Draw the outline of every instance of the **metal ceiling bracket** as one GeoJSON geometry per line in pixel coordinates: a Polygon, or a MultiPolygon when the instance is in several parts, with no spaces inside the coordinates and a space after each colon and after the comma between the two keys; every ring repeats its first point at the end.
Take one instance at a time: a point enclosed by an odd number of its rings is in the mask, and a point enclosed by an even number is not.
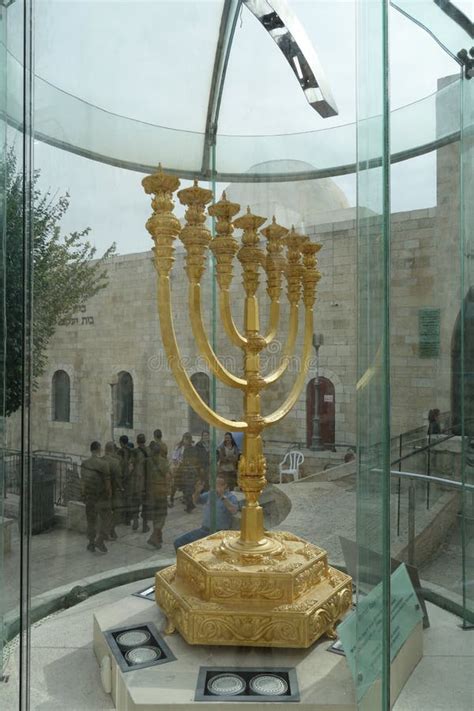
{"type": "MultiPolygon", "coordinates": [[[[413,13],[412,9],[399,0],[390,0],[390,5],[415,24],[428,33],[441,48],[456,61],[466,68],[466,78],[472,78],[469,74],[472,68],[468,67],[466,63],[467,51],[463,50],[455,54],[450,46],[449,46],[437,35],[436,27],[429,23],[425,23],[422,18],[413,13]]],[[[449,18],[465,31],[470,38],[474,38],[474,23],[449,0],[433,0],[433,3],[439,7],[449,18]]]]}
{"type": "Polygon", "coordinates": [[[474,77],[474,46],[469,51],[469,52],[465,49],[460,50],[457,54],[457,56],[461,62],[464,68],[465,78],[469,80],[474,77]]]}
{"type": "Polygon", "coordinates": [[[210,89],[208,102],[201,172],[202,176],[209,177],[211,173],[211,148],[215,145],[220,107],[229,57],[242,0],[225,0],[222,13],[210,89]]]}
{"type": "Polygon", "coordinates": [[[278,46],[294,73],[310,105],[324,118],[332,117],[338,114],[338,109],[327,80],[313,45],[301,23],[294,12],[288,5],[287,0],[244,0],[244,4],[260,22],[278,46]]]}
{"type": "Polygon", "coordinates": [[[463,13],[451,0],[434,0],[435,4],[439,6],[442,11],[446,14],[463,29],[464,29],[472,40],[474,37],[474,25],[473,18],[470,18],[463,13]]]}

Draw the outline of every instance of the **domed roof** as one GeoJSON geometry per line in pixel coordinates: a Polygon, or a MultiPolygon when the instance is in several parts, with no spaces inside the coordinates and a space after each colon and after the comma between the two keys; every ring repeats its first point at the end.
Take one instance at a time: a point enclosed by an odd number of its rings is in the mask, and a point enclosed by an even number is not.
{"type": "MultiPolygon", "coordinates": [[[[343,191],[329,178],[322,178],[317,180],[311,179],[294,181],[274,182],[268,179],[263,182],[245,183],[233,183],[225,190],[229,199],[240,204],[243,211],[249,205],[253,213],[270,218],[274,215],[278,223],[288,227],[294,224],[297,229],[306,229],[317,222],[317,215],[322,212],[326,212],[348,208],[349,203],[343,191]]],[[[250,173],[268,176],[286,174],[313,174],[316,168],[308,162],[291,160],[265,161],[249,168],[250,173]]]]}

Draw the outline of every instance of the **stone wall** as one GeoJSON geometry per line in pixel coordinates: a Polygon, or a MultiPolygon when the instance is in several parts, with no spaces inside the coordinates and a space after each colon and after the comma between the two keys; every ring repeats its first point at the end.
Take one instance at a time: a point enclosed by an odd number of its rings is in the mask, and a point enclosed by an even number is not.
{"type": "MultiPolygon", "coordinates": [[[[116,440],[123,432],[134,438],[140,431],[150,437],[157,426],[172,446],[190,426],[189,410],[169,370],[162,345],[156,308],[156,276],[149,252],[115,257],[108,262],[109,286],[93,298],[66,324],[59,326],[49,345],[47,366],[32,399],[32,448],[86,455],[91,440],[116,440]],[[121,370],[131,373],[134,385],[134,429],[116,428],[113,421],[112,390],[121,370]],[[55,370],[66,370],[71,382],[70,422],[52,422],[51,382],[55,370]]],[[[447,413],[451,403],[451,342],[462,299],[459,218],[459,143],[451,143],[437,150],[437,207],[391,215],[390,356],[392,436],[425,425],[428,411],[435,406],[447,413]],[[420,347],[420,312],[439,309],[439,349],[428,358],[420,347]]],[[[318,258],[322,274],[315,311],[314,330],[325,338],[320,350],[319,374],[333,383],[335,395],[335,440],[341,453],[356,440],[357,348],[374,335],[357,333],[358,293],[356,211],[334,200],[326,205],[331,186],[328,180],[279,185],[271,184],[234,187],[255,198],[275,208],[285,200],[307,214],[305,231],[323,246],[318,258]],[[324,194],[325,213],[316,202],[324,194]],[[324,183],[329,193],[319,190],[324,183]]],[[[174,322],[184,366],[190,375],[207,370],[207,365],[196,352],[189,313],[183,252],[178,249],[172,277],[174,322]]],[[[306,390],[316,373],[314,361],[301,394],[289,416],[266,432],[266,450],[278,458],[291,443],[306,443],[306,390]]],[[[214,339],[214,348],[229,370],[241,372],[241,352],[229,342],[220,323],[216,296],[208,273],[202,284],[203,315],[209,337],[214,339]]],[[[282,379],[262,397],[262,410],[266,415],[280,406],[299,371],[304,314],[300,314],[300,327],[295,356],[282,379]]],[[[440,81],[441,92],[437,96],[437,127],[441,135],[459,129],[459,116],[453,108],[456,89],[449,77],[440,81]]],[[[265,374],[277,367],[287,338],[288,308],[283,295],[279,336],[261,359],[265,374]]],[[[241,392],[216,384],[216,409],[229,419],[239,419],[242,408],[241,392]]],[[[236,324],[242,328],[243,293],[238,265],[232,288],[232,306],[236,324]]],[[[20,427],[17,414],[8,421],[8,446],[18,448],[20,427]]],[[[380,292],[381,264],[367,278],[368,300],[380,292]]],[[[263,277],[259,292],[262,331],[268,322],[267,299],[263,277]]],[[[376,243],[383,231],[380,216],[369,217],[371,237],[376,243]]]]}
{"type": "MultiPolygon", "coordinates": [[[[149,438],[156,427],[163,429],[165,439],[173,444],[189,426],[189,410],[170,372],[162,346],[156,309],[156,278],[150,252],[116,257],[108,263],[109,285],[66,324],[59,327],[50,343],[47,368],[33,397],[33,448],[85,454],[92,439],[106,441],[125,432],[132,437],[143,431],[149,438]],[[120,371],[129,371],[134,381],[134,430],[112,429],[112,388],[120,371]],[[67,371],[71,380],[71,422],[52,422],[51,377],[58,368],[67,371]]],[[[441,292],[439,288],[441,267],[437,235],[439,227],[436,209],[393,214],[392,228],[391,328],[392,426],[394,434],[422,425],[431,406],[449,410],[449,338],[445,335],[452,328],[455,310],[447,297],[448,285],[441,292]],[[440,307],[442,334],[440,357],[433,359],[419,358],[418,311],[424,307],[440,307]]],[[[324,343],[320,350],[320,374],[335,385],[336,442],[345,445],[356,443],[357,328],[357,248],[356,225],[352,209],[339,211],[332,223],[316,225],[308,229],[311,238],[321,242],[320,267],[322,273],[315,313],[315,332],[324,334],[324,343]]],[[[187,284],[182,251],[177,256],[172,280],[174,320],[182,355],[189,374],[206,370],[206,365],[196,352],[188,309],[187,284]]],[[[266,432],[268,441],[304,442],[306,437],[306,386],[292,412],[280,424],[266,432]]],[[[277,386],[262,397],[262,409],[266,414],[280,405],[297,374],[300,364],[297,356],[277,386]]],[[[216,394],[219,413],[238,420],[241,410],[241,393],[218,384],[216,394]]],[[[216,350],[230,370],[239,371],[242,360],[237,348],[230,346],[217,315],[216,350]]],[[[284,296],[279,338],[263,359],[267,373],[277,365],[285,341],[288,310],[284,296]]],[[[241,326],[243,296],[237,269],[231,294],[236,323],[241,326]]],[[[203,283],[204,319],[210,335],[213,297],[210,280],[207,276],[203,283]]],[[[265,284],[260,289],[262,329],[267,321],[265,284]]],[[[13,417],[9,429],[9,445],[15,447],[17,428],[13,417]]],[[[302,346],[300,334],[296,351],[298,357],[302,346]]],[[[380,230],[379,221],[374,216],[374,230],[380,230]]],[[[315,376],[313,365],[306,382],[315,376]]]]}

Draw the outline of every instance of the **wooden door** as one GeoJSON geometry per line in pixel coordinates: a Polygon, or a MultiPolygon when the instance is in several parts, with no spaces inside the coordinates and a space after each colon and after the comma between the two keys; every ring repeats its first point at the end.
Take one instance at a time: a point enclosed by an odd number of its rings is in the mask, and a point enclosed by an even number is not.
{"type": "MultiPolygon", "coordinates": [[[[322,444],[329,449],[333,449],[335,441],[335,392],[333,383],[326,378],[319,377],[319,400],[320,436],[322,444]]],[[[315,379],[313,378],[308,382],[306,392],[306,442],[308,449],[311,445],[313,432],[313,423],[315,400],[315,379]]]]}
{"type": "Polygon", "coordinates": [[[321,440],[324,446],[329,449],[333,449],[335,441],[335,391],[333,383],[325,378],[319,377],[319,404],[320,432],[321,440]]]}

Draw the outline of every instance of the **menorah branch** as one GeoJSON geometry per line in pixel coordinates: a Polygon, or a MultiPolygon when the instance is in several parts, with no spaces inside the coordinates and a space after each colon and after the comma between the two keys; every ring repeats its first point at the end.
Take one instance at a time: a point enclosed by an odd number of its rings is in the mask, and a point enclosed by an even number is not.
{"type": "Polygon", "coordinates": [[[178,385],[188,403],[195,411],[201,417],[211,426],[232,431],[246,431],[247,423],[230,420],[218,415],[204,402],[192,384],[182,365],[172,319],[171,306],[171,294],[169,277],[161,275],[158,280],[157,299],[157,304],[160,320],[162,338],[168,361],[178,385]]]}
{"type": "Polygon", "coordinates": [[[280,301],[275,299],[270,302],[269,321],[267,332],[264,338],[267,346],[274,341],[277,335],[280,317],[280,301]]]}
{"type": "Polygon", "coordinates": [[[299,306],[295,303],[291,305],[289,321],[289,326],[287,338],[279,366],[272,372],[268,375],[264,377],[265,385],[266,387],[278,381],[287,369],[294,352],[298,330],[298,322],[299,306]]]}
{"type": "Polygon", "coordinates": [[[305,383],[309,367],[312,346],[313,324],[313,307],[307,306],[305,312],[305,318],[304,341],[301,366],[298,375],[292,388],[287,398],[283,404],[269,416],[264,417],[265,426],[273,425],[281,421],[291,410],[300,395],[305,383]]]}
{"type": "Polygon", "coordinates": [[[225,331],[233,344],[243,349],[247,344],[247,340],[240,332],[235,324],[232,316],[229,291],[227,290],[221,290],[219,296],[219,303],[221,316],[225,331]]]}
{"type": "Polygon", "coordinates": [[[202,317],[201,296],[201,289],[200,284],[195,283],[191,283],[189,287],[189,300],[192,330],[198,347],[201,353],[216,376],[225,384],[235,388],[239,388],[244,390],[247,386],[247,380],[237,377],[225,368],[219,360],[211,346],[206,336],[202,317]]]}

